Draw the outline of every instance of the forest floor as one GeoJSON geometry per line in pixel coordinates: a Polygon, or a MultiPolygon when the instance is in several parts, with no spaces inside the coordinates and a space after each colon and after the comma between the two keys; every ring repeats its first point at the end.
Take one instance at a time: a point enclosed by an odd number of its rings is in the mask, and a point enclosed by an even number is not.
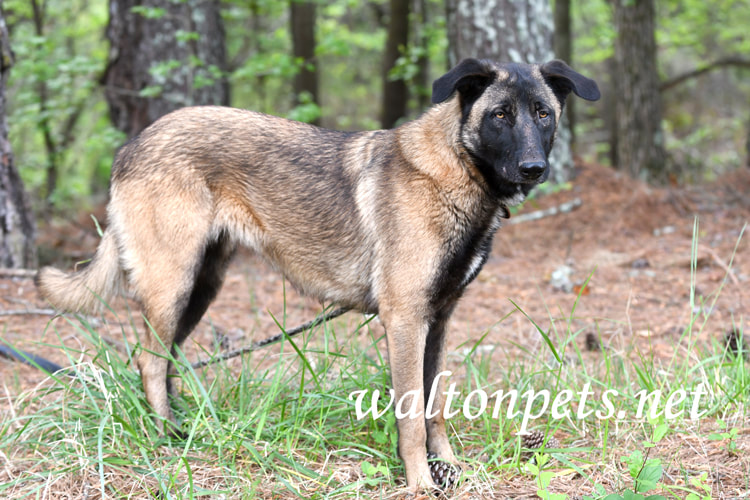
{"type": "MultiPolygon", "coordinates": [[[[683,355],[679,347],[680,337],[690,320],[691,260],[695,216],[699,223],[695,279],[696,307],[710,308],[717,290],[722,289],[698,341],[707,345],[722,343],[728,330],[750,328],[750,236],[739,237],[750,218],[750,169],[739,170],[702,186],[654,188],[621,175],[608,168],[584,164],[570,188],[526,203],[522,213],[548,208],[579,198],[580,206],[571,212],[515,224],[512,219],[497,233],[491,257],[475,282],[471,284],[452,319],[448,348],[452,353],[473,345],[486,333],[481,345],[499,346],[495,371],[514,356],[551,356],[540,334],[510,300],[545,329],[556,319],[566,318],[574,308],[573,329],[583,328],[576,341],[587,357],[597,357],[598,348],[586,352],[586,333],[600,336],[603,349],[636,351],[661,363],[683,355]],[[583,283],[591,276],[576,305],[583,283]]],[[[287,325],[301,324],[321,312],[319,303],[299,297],[265,262],[250,253],[241,253],[233,262],[221,293],[209,311],[211,323],[224,332],[232,349],[277,333],[272,314],[279,319],[285,312],[287,325]]],[[[710,474],[715,498],[748,498],[750,471],[750,422],[746,413],[734,422],[741,430],[736,439],[737,453],[730,453],[722,441],[689,442],[688,438],[674,437],[668,457],[710,474]]],[[[4,341],[65,366],[69,362],[45,331],[51,317],[37,314],[0,315],[0,336],[4,341]]],[[[40,244],[66,268],[92,254],[98,238],[87,215],[71,223],[57,223],[41,230],[40,244]]],[[[0,357],[0,412],[8,411],[7,402],[20,392],[31,390],[46,377],[42,372],[0,357]]],[[[0,311],[46,308],[29,278],[0,276],[0,311]]],[[[521,476],[497,487],[497,497],[534,498],[536,488],[532,480],[521,476]]],[[[197,344],[211,345],[211,325],[204,320],[191,338],[197,344]]],[[[75,329],[56,318],[63,342],[77,345],[75,329]]],[[[568,491],[576,492],[580,485],[571,477],[568,491]]],[[[118,325],[107,326],[116,336],[118,325]]],[[[570,442],[577,436],[561,436],[570,442]]]]}

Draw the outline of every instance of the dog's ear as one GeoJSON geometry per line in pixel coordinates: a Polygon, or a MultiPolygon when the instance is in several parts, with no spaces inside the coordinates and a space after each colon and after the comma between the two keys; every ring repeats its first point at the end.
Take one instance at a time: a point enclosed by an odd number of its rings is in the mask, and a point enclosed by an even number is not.
{"type": "Polygon", "coordinates": [[[564,104],[566,98],[571,92],[584,99],[591,101],[597,101],[600,97],[600,91],[595,81],[583,76],[572,69],[564,62],[560,60],[553,60],[544,64],[540,65],[540,71],[544,79],[556,96],[561,104],[564,104]]]}
{"type": "Polygon", "coordinates": [[[491,65],[486,62],[471,58],[463,60],[447,73],[433,82],[432,103],[437,104],[448,100],[457,90],[465,100],[470,100],[477,97],[494,79],[496,75],[491,65]]]}

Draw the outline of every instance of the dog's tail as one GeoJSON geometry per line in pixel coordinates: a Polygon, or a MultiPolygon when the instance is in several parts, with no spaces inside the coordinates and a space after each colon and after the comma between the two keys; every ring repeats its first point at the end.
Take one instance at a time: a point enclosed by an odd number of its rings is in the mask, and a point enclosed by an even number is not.
{"type": "Polygon", "coordinates": [[[95,255],[89,264],[82,269],[69,274],[52,267],[44,267],[36,274],[35,283],[40,293],[46,299],[57,309],[70,312],[93,312],[104,302],[109,302],[118,291],[122,280],[122,273],[119,261],[119,251],[114,234],[110,231],[106,231],[103,236],[95,255]]]}

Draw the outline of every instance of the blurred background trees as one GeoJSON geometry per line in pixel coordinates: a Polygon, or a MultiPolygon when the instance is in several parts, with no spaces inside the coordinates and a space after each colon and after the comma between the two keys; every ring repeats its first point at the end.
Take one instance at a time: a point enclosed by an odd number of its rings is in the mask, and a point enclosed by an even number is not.
{"type": "Polygon", "coordinates": [[[0,13],[0,267],[32,267],[36,265],[35,244],[35,225],[23,185],[15,164],[11,145],[8,138],[6,83],[15,58],[10,47],[7,27],[1,10],[0,13]]]}
{"type": "Polygon", "coordinates": [[[750,13],[747,0],[611,0],[220,0],[1,0],[14,61],[5,90],[8,143],[36,214],[43,217],[88,209],[106,199],[109,171],[115,148],[159,116],[177,107],[193,104],[228,104],[340,129],[369,129],[392,126],[419,115],[429,103],[431,81],[464,56],[539,63],[557,55],[599,82],[605,96],[598,104],[582,107],[569,135],[563,130],[555,150],[559,158],[555,180],[562,182],[574,173],[570,150],[583,159],[613,166],[653,182],[699,182],[747,164],[750,121],[750,37],[746,36],[750,13]]]}
{"type": "Polygon", "coordinates": [[[145,5],[141,0],[114,0],[109,3],[109,20],[106,31],[109,47],[107,65],[101,79],[112,123],[131,139],[158,118],[181,107],[196,105],[229,105],[229,87],[226,75],[225,35],[218,1],[188,0],[177,2],[170,0],[152,0],[145,5]]]}

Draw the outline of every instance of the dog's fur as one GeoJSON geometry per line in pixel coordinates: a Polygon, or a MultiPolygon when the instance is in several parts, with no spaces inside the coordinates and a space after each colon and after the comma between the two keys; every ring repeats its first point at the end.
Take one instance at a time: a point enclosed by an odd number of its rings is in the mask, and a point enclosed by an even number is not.
{"type": "MultiPolygon", "coordinates": [[[[534,65],[502,64],[469,58],[433,83],[433,106],[419,118],[393,130],[353,133],[331,131],[249,111],[217,107],[188,107],[163,117],[119,150],[113,165],[107,228],[91,265],[71,275],[48,267],[40,271],[36,280],[41,294],[60,310],[90,310],[101,300],[109,300],[125,280],[142,303],[145,317],[158,338],[147,328],[138,362],[147,399],[160,417],[175,422],[168,401],[168,363],[162,346],[177,346],[186,339],[217,294],[237,244],[249,246],[274,264],[297,288],[316,298],[378,315],[385,327],[395,398],[423,394],[415,404],[422,413],[434,378],[444,368],[446,325],[459,297],[486,261],[494,234],[509,205],[518,203],[549,174],[547,160],[566,97],[571,92],[591,101],[600,98],[596,84],[558,61],[534,65]]],[[[432,419],[399,419],[399,448],[409,487],[432,487],[433,482],[426,458],[428,449],[447,461],[456,463],[443,422],[444,396],[441,386],[433,406],[440,412],[432,419]]]]}

